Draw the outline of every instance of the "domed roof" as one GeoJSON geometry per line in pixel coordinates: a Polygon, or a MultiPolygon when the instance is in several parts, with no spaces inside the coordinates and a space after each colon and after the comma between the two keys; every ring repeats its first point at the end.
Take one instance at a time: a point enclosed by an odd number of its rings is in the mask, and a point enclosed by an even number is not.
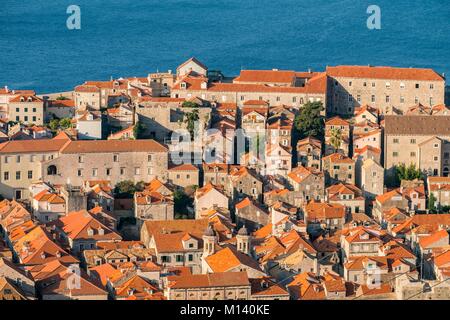
{"type": "Polygon", "coordinates": [[[238,231],[238,235],[242,235],[247,236],[248,234],[248,232],[245,226],[244,226],[238,231]]]}

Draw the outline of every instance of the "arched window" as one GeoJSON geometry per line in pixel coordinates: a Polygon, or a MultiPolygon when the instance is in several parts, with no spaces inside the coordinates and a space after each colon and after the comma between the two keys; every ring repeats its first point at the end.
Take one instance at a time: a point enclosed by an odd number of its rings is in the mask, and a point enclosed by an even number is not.
{"type": "Polygon", "coordinates": [[[50,165],[47,169],[47,175],[56,175],[57,173],[57,169],[55,165],[50,165]]]}

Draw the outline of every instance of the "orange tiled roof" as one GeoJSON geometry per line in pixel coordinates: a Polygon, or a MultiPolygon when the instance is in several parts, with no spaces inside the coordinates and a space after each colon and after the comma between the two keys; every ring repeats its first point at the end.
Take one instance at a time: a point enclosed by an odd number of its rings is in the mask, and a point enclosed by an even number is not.
{"type": "Polygon", "coordinates": [[[294,71],[267,70],[241,70],[240,75],[233,80],[233,82],[249,82],[270,83],[292,83],[296,75],[294,71]]]}
{"type": "Polygon", "coordinates": [[[255,260],[248,256],[238,251],[232,247],[227,247],[205,258],[205,260],[208,265],[214,273],[219,272],[226,272],[231,270],[241,265],[249,266],[251,268],[256,270],[261,271],[259,264],[255,260]]]}
{"type": "Polygon", "coordinates": [[[422,237],[419,239],[419,243],[422,249],[425,249],[437,242],[442,240],[447,239],[447,244],[448,244],[449,233],[445,230],[440,230],[428,236],[422,237]]]}
{"type": "Polygon", "coordinates": [[[349,125],[348,121],[345,120],[338,116],[336,116],[330,119],[326,120],[325,124],[326,126],[330,125],[343,126],[349,126],[349,125]]]}
{"type": "Polygon", "coordinates": [[[431,69],[405,68],[387,67],[357,66],[338,66],[334,67],[327,67],[326,72],[329,76],[334,77],[366,78],[401,80],[444,81],[443,77],[431,69]]]}
{"type": "Polygon", "coordinates": [[[338,204],[331,204],[319,202],[311,201],[306,205],[305,210],[307,213],[307,220],[320,220],[324,219],[345,218],[345,206],[338,204]]]}
{"type": "Polygon", "coordinates": [[[248,277],[246,272],[222,272],[224,273],[216,272],[218,273],[201,274],[181,276],[177,276],[171,277],[169,286],[174,289],[189,288],[205,288],[216,287],[239,286],[248,286],[250,285],[248,277]]]}

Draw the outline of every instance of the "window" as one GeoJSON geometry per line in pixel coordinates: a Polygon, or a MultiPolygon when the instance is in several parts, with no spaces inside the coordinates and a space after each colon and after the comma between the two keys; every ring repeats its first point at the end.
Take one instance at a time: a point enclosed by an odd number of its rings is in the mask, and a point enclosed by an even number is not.
{"type": "Polygon", "coordinates": [[[106,168],[106,175],[109,176],[111,175],[111,168],[106,168]]]}
{"type": "Polygon", "coordinates": [[[352,81],[349,81],[348,85],[351,87],[352,85],[352,81]]]}
{"type": "Polygon", "coordinates": [[[361,102],[361,95],[357,95],[357,101],[360,102],[361,102]]]}
{"type": "Polygon", "coordinates": [[[430,84],[429,88],[432,89],[434,89],[434,84],[430,84]]]}
{"type": "Polygon", "coordinates": [[[24,116],[24,121],[28,121],[28,116],[24,116]]]}
{"type": "Polygon", "coordinates": [[[435,143],[434,146],[434,148],[439,148],[439,144],[437,143],[435,143]]]}
{"type": "Polygon", "coordinates": [[[387,95],[386,98],[386,103],[389,103],[390,101],[390,96],[387,95]]]}
{"type": "Polygon", "coordinates": [[[184,260],[184,259],[183,255],[176,255],[176,262],[183,262],[184,260]]]}
{"type": "Polygon", "coordinates": [[[20,180],[21,178],[21,171],[16,171],[16,180],[20,180]]]}
{"type": "Polygon", "coordinates": [[[415,100],[415,104],[418,104],[419,103],[419,99],[416,95],[415,100]]]}
{"type": "Polygon", "coordinates": [[[438,156],[434,156],[434,158],[433,158],[435,162],[439,161],[439,160],[438,156]]]}
{"type": "Polygon", "coordinates": [[[97,168],[93,168],[92,171],[92,176],[96,177],[98,173],[98,169],[97,168]]]}
{"type": "Polygon", "coordinates": [[[35,160],[35,155],[31,155],[30,158],[30,162],[34,162],[35,160]]]}
{"type": "Polygon", "coordinates": [[[27,175],[28,177],[28,179],[33,179],[33,171],[31,170],[29,170],[27,175]]]}
{"type": "Polygon", "coordinates": [[[78,169],[77,172],[77,176],[81,177],[82,175],[82,169],[78,169]]]}
{"type": "Polygon", "coordinates": [[[404,96],[400,96],[400,103],[405,103],[405,99],[404,96]]]}
{"type": "Polygon", "coordinates": [[[150,153],[148,156],[148,162],[151,162],[152,160],[152,156],[150,153]]]}
{"type": "Polygon", "coordinates": [[[19,155],[17,156],[16,157],[16,162],[19,163],[21,162],[21,156],[19,155]]]}
{"type": "Polygon", "coordinates": [[[36,112],[36,108],[32,108],[32,112],[36,112]]]}
{"type": "Polygon", "coordinates": [[[374,82],[372,82],[372,87],[375,87],[376,85],[376,83],[374,82]]]}
{"type": "Polygon", "coordinates": [[[135,167],[135,175],[140,175],[140,167],[135,167]]]}
{"type": "Polygon", "coordinates": [[[388,88],[388,90],[391,86],[390,82],[386,82],[386,88],[388,88]]]}
{"type": "Polygon", "coordinates": [[[416,156],[416,152],[410,152],[410,157],[415,157],[416,156]]]}
{"type": "Polygon", "coordinates": [[[15,199],[22,199],[22,190],[15,190],[15,199]]]}
{"type": "Polygon", "coordinates": [[[84,156],[83,155],[79,155],[78,157],[78,161],[79,163],[83,163],[84,159],[84,156]]]}
{"type": "Polygon", "coordinates": [[[7,171],[5,172],[4,173],[4,181],[8,181],[9,179],[9,172],[7,171]]]}
{"type": "Polygon", "coordinates": [[[400,88],[403,89],[405,88],[405,83],[401,82],[400,84],[400,88]]]}
{"type": "Polygon", "coordinates": [[[410,139],[410,143],[412,144],[416,144],[416,139],[410,139]]]}
{"type": "Polygon", "coordinates": [[[419,89],[420,87],[419,83],[416,83],[415,86],[416,89],[419,89]]]}
{"type": "Polygon", "coordinates": [[[118,162],[118,160],[119,156],[116,154],[114,154],[113,157],[113,162],[118,162]]]}
{"type": "Polygon", "coordinates": [[[120,168],[120,175],[124,175],[125,173],[125,168],[121,167],[123,168],[120,168]]]}
{"type": "Polygon", "coordinates": [[[376,100],[375,95],[372,95],[371,98],[371,102],[375,102],[376,100]]]}

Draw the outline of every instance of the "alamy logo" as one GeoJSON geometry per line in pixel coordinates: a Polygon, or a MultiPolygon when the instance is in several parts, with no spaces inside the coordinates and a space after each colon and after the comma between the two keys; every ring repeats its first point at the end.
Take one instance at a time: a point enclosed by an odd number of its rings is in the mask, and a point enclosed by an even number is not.
{"type": "Polygon", "coordinates": [[[381,29],[381,10],[379,6],[375,5],[370,5],[367,9],[367,14],[371,14],[370,15],[367,20],[367,28],[370,30],[377,30],[381,29]]]}
{"type": "Polygon", "coordinates": [[[80,30],[81,28],[81,10],[79,6],[75,5],[71,5],[67,8],[66,13],[70,15],[67,19],[66,21],[66,25],[69,30],[80,30]]]}

